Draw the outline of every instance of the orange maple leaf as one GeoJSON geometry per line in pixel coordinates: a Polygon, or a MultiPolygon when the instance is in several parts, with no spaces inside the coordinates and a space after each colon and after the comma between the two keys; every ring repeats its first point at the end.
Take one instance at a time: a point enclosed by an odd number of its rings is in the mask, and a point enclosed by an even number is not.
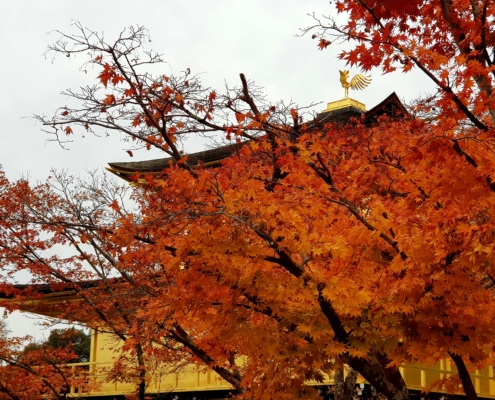
{"type": "Polygon", "coordinates": [[[244,114],[240,113],[235,113],[235,116],[238,123],[242,123],[245,120],[246,116],[244,114]]]}
{"type": "Polygon", "coordinates": [[[125,81],[124,77],[120,75],[116,74],[112,77],[111,81],[114,86],[115,86],[120,83],[125,81]]]}
{"type": "Polygon", "coordinates": [[[136,127],[141,124],[142,120],[142,117],[139,113],[134,119],[132,122],[132,126],[135,127],[136,127]]]}
{"type": "Polygon", "coordinates": [[[107,94],[104,100],[103,99],[103,104],[105,105],[109,105],[117,103],[116,102],[115,96],[112,94],[108,95],[107,94]]]}
{"type": "Polygon", "coordinates": [[[114,71],[114,67],[112,67],[107,63],[105,63],[103,71],[98,75],[98,77],[105,87],[106,89],[109,80],[111,79],[115,72],[114,71]]]}
{"type": "Polygon", "coordinates": [[[124,91],[124,96],[128,97],[132,97],[136,93],[134,89],[135,88],[129,88],[124,91]]]}
{"type": "Polygon", "coordinates": [[[318,44],[318,46],[320,50],[324,50],[326,48],[331,44],[331,42],[325,39],[321,38],[318,44]]]}

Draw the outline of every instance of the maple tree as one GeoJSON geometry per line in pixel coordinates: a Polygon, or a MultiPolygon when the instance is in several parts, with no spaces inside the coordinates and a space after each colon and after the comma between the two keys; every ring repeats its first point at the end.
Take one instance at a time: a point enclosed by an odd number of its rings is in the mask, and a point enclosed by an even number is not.
{"type": "MultiPolygon", "coordinates": [[[[144,399],[147,385],[147,366],[153,367],[153,357],[157,352],[156,348],[152,348],[153,338],[135,336],[130,344],[128,338],[129,334],[138,330],[145,322],[135,316],[135,308],[140,306],[139,295],[140,290],[130,290],[128,284],[132,277],[118,266],[112,250],[113,244],[105,241],[109,231],[97,227],[108,226],[126,211],[124,201],[128,188],[92,174],[92,180],[80,181],[65,173],[54,173],[48,184],[32,187],[25,181],[9,182],[1,171],[2,220],[2,256],[5,279],[2,285],[3,297],[16,298],[17,302],[7,300],[4,305],[11,310],[17,308],[21,299],[40,300],[45,292],[72,292],[81,302],[59,302],[49,307],[49,311],[63,319],[73,321],[83,321],[93,328],[104,329],[123,342],[126,353],[117,358],[114,366],[96,371],[99,375],[106,375],[108,381],[136,383],[138,399],[144,399]],[[28,271],[33,275],[32,285],[8,285],[9,277],[21,271],[28,271]],[[65,256],[53,250],[70,243],[76,251],[65,256]],[[114,212],[118,200],[120,202],[119,213],[114,212]],[[116,278],[116,273],[126,280],[116,278]]],[[[37,354],[45,354],[57,365],[61,355],[58,349],[33,344],[25,354],[31,358],[37,354]]],[[[162,357],[167,359],[172,366],[175,359],[180,366],[187,362],[187,356],[163,346],[162,357]]],[[[100,383],[89,380],[85,385],[86,390],[98,389],[100,383]]],[[[59,379],[55,374],[46,374],[47,383],[59,379]]],[[[74,357],[74,352],[70,343],[62,348],[74,357]]],[[[42,397],[46,391],[42,388],[33,387],[33,394],[38,388],[42,397]]],[[[38,303],[42,314],[47,311],[42,303],[38,303]]],[[[70,358],[66,361],[75,362],[77,357],[70,358]]],[[[20,344],[25,339],[18,339],[20,344]]]]}
{"type": "MultiPolygon", "coordinates": [[[[495,330],[493,251],[494,171],[493,31],[494,1],[380,1],[353,0],[335,3],[338,11],[349,15],[343,26],[328,17],[309,29],[323,50],[333,41],[350,39],[356,45],[340,57],[366,70],[379,66],[384,72],[419,67],[437,84],[437,93],[417,102],[410,118],[383,118],[370,126],[354,120],[345,125],[304,122],[304,110],[291,105],[268,103],[254,84],[241,74],[241,85],[222,92],[206,88],[188,71],[179,76],[151,75],[145,67],[162,61],[160,54],[140,51],[148,35],[143,28],[131,28],[111,44],[79,25],[78,35],[66,35],[50,49],[60,54],[89,53],[88,65],[97,67],[99,85],[65,93],[78,104],[61,108],[52,118],[38,117],[60,143],[78,127],[89,132],[101,128],[126,134],[132,146],[161,149],[172,160],[161,175],[137,174],[132,178],[142,184],[133,190],[131,210],[125,188],[94,176],[88,183],[57,173],[46,186],[1,180],[0,256],[13,271],[28,270],[39,284],[49,284],[53,290],[72,290],[82,299],[79,304],[52,306],[63,319],[83,319],[91,326],[104,326],[123,341],[126,352],[112,371],[114,378],[137,381],[138,397],[143,399],[150,376],[148,365],[165,361],[179,366],[187,362],[209,366],[247,398],[312,398],[318,392],[306,384],[349,365],[388,399],[409,399],[409,392],[398,368],[402,363],[433,362],[450,356],[459,373],[442,383],[454,388],[461,384],[469,400],[477,397],[468,370],[492,364],[495,330]],[[182,152],[181,143],[186,137],[213,134],[230,144],[231,155],[213,167],[203,166],[182,152]],[[75,253],[67,257],[42,255],[61,245],[71,245],[75,253]]],[[[16,288],[4,282],[3,290],[16,296],[37,296],[30,288],[16,288]]]]}
{"type": "Polygon", "coordinates": [[[44,399],[48,398],[65,399],[70,392],[70,387],[76,387],[84,391],[88,385],[87,370],[69,367],[66,363],[77,360],[77,356],[69,346],[62,346],[48,350],[40,346],[33,346],[32,338],[28,336],[21,338],[9,338],[7,326],[2,322],[0,326],[0,399],[10,400],[31,399],[44,399]],[[27,352],[26,347],[30,348],[27,352]]]}

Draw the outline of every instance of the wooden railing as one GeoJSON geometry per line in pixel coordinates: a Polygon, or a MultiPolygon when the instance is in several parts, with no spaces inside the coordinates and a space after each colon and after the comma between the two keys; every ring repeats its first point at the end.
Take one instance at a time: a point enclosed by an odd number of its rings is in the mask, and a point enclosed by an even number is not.
{"type": "MultiPolygon", "coordinates": [[[[167,371],[166,367],[150,373],[151,377],[147,387],[147,393],[187,392],[194,391],[231,390],[232,386],[226,382],[220,379],[218,375],[212,371],[204,372],[192,365],[182,369],[179,373],[171,371],[167,371]]],[[[85,396],[83,397],[114,395],[124,395],[133,392],[136,388],[135,383],[129,382],[109,381],[107,377],[109,369],[113,366],[113,362],[88,362],[84,363],[80,363],[68,364],[72,369],[83,368],[88,370],[88,385],[92,390],[89,392],[84,392],[76,387],[70,387],[70,396],[73,397],[85,396]]]]}
{"type": "MultiPolygon", "coordinates": [[[[457,371],[454,365],[448,360],[441,360],[435,366],[421,365],[403,365],[400,369],[401,373],[405,380],[409,389],[422,390],[429,389],[434,382],[449,376],[457,375],[457,371]]],[[[494,369],[491,365],[481,370],[475,370],[470,373],[477,393],[481,398],[495,398],[495,390],[494,369]]],[[[459,395],[463,393],[460,385],[456,391],[459,395]]],[[[445,388],[431,390],[437,392],[445,392],[445,388]]]]}
{"type": "MultiPolygon", "coordinates": [[[[152,378],[149,383],[147,389],[147,393],[185,392],[196,391],[227,390],[233,389],[228,383],[222,380],[212,371],[204,372],[191,365],[179,373],[168,371],[164,368],[151,374],[152,378]]],[[[72,387],[70,391],[71,397],[89,396],[121,395],[128,394],[135,390],[135,384],[131,382],[107,381],[107,370],[112,367],[113,362],[87,362],[70,364],[71,368],[82,368],[89,370],[88,381],[92,390],[88,393],[82,393],[77,387],[72,387]]],[[[434,365],[403,365],[400,369],[401,373],[404,378],[409,389],[414,390],[428,390],[434,382],[457,373],[455,367],[447,360],[442,360],[434,365]]],[[[490,366],[480,371],[475,369],[471,374],[476,391],[481,398],[495,398],[495,391],[494,368],[490,366]]],[[[333,384],[333,380],[330,376],[323,384],[328,385],[333,384]]],[[[435,388],[433,392],[445,392],[445,388],[435,388]]],[[[462,394],[462,389],[458,387],[457,393],[462,394]]],[[[318,384],[311,381],[312,386],[318,384]]]]}

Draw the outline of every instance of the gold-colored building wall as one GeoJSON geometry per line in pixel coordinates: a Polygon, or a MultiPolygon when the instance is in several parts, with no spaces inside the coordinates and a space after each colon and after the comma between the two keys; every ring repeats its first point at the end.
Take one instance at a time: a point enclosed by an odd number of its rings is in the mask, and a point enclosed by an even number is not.
{"type": "MultiPolygon", "coordinates": [[[[135,390],[135,384],[131,382],[125,382],[109,381],[107,377],[109,369],[111,369],[122,345],[114,336],[103,331],[93,330],[91,342],[91,358],[88,364],[91,382],[97,387],[89,396],[116,395],[129,394],[135,390]]],[[[152,376],[147,388],[147,393],[155,393],[228,390],[232,389],[231,385],[224,381],[214,371],[209,371],[205,372],[192,365],[182,368],[180,372],[172,371],[165,364],[158,368],[147,370],[152,376]]]]}
{"type": "MultiPolygon", "coordinates": [[[[229,390],[233,388],[227,382],[222,380],[214,371],[203,372],[196,367],[191,365],[185,368],[179,373],[167,371],[167,367],[163,366],[155,371],[147,389],[149,393],[205,391],[216,390],[229,390]]],[[[101,387],[90,395],[116,395],[130,393],[136,388],[132,383],[112,382],[104,382],[102,378],[106,375],[104,369],[111,367],[121,345],[121,343],[117,341],[109,334],[102,331],[93,331],[91,347],[90,376],[100,381],[101,387]]],[[[403,365],[400,369],[407,385],[410,390],[424,390],[440,379],[457,373],[455,365],[448,360],[442,360],[433,365],[403,365]]],[[[480,371],[476,370],[472,372],[473,381],[478,394],[483,398],[495,398],[495,384],[493,367],[487,367],[480,371]]],[[[333,380],[330,376],[324,384],[333,384],[333,380]]],[[[461,393],[460,387],[458,393],[461,393]]]]}

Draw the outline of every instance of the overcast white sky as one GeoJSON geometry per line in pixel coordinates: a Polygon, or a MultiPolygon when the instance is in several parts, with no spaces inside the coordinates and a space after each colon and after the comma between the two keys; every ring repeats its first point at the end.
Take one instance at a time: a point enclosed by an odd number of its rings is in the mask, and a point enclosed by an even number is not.
{"type": "MultiPolygon", "coordinates": [[[[103,31],[109,42],[125,27],[138,24],[148,27],[152,41],[149,46],[163,55],[169,65],[164,65],[164,74],[179,73],[189,67],[193,73],[203,73],[203,85],[222,89],[225,81],[232,85],[239,84],[239,73],[243,72],[258,85],[264,87],[269,98],[273,100],[292,100],[301,106],[316,102],[329,102],[343,97],[338,70],[345,68],[345,63],[337,59],[339,47],[332,47],[322,52],[316,49],[316,43],[309,36],[297,37],[300,29],[313,23],[307,13],[333,14],[334,10],[327,0],[149,0],[134,1],[2,0],[0,4],[0,43],[1,47],[0,84],[0,161],[8,177],[12,179],[28,174],[33,181],[46,179],[51,168],[66,169],[75,174],[81,174],[86,169],[103,169],[109,161],[134,161],[161,156],[142,151],[130,159],[119,136],[108,138],[75,135],[69,151],[61,149],[56,143],[46,141],[47,137],[41,130],[41,126],[28,117],[34,114],[51,114],[67,100],[59,94],[62,90],[92,83],[87,75],[79,71],[80,66],[86,59],[82,55],[75,58],[58,57],[54,62],[43,55],[48,45],[56,41],[60,35],[49,31],[75,32],[70,22],[76,20],[92,30],[103,31]]],[[[417,71],[406,75],[399,73],[382,76],[380,70],[370,72],[373,82],[367,90],[351,93],[352,97],[363,102],[370,108],[395,91],[401,99],[409,100],[434,89],[429,81],[417,71]]],[[[18,334],[33,333],[32,322],[19,315],[11,315],[8,320],[9,326],[18,334]]],[[[315,111],[325,108],[327,104],[320,104],[315,111]]],[[[351,69],[351,75],[360,71],[351,69]]]]}

